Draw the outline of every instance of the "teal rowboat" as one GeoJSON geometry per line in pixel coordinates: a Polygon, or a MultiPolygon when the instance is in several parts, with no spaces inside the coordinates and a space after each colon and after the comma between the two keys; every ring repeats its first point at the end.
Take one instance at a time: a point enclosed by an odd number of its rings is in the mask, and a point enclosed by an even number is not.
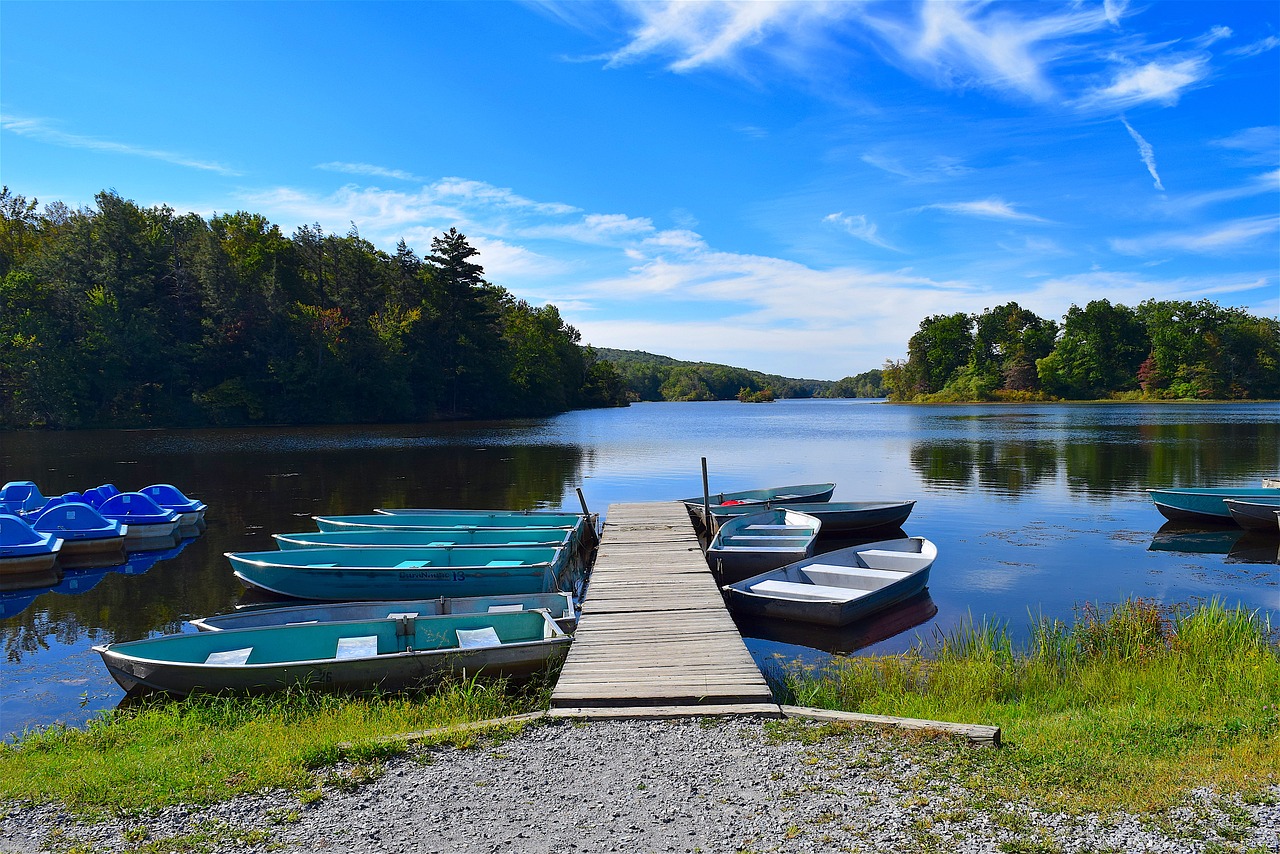
{"type": "MultiPolygon", "coordinates": [[[[770,505],[787,505],[797,503],[815,503],[828,502],[833,495],[835,487],[835,483],[819,483],[782,486],[778,487],[730,492],[711,493],[707,498],[709,506],[713,512],[720,505],[757,505],[761,510],[770,505]]],[[[699,521],[703,521],[704,496],[680,499],[699,521]]]]}
{"type": "Polygon", "coordinates": [[[1159,512],[1171,521],[1226,524],[1235,523],[1225,502],[1228,499],[1247,502],[1280,503],[1280,488],[1184,488],[1180,489],[1147,489],[1148,493],[1159,512]]]}
{"type": "Polygon", "coordinates": [[[573,529],[567,528],[409,530],[363,529],[350,529],[338,531],[273,534],[278,546],[282,550],[323,547],[358,548],[381,547],[513,547],[536,546],[547,548],[566,548],[570,547],[573,529]]]}
{"type": "MultiPolygon", "coordinates": [[[[822,522],[821,534],[838,536],[879,528],[893,529],[901,527],[910,515],[916,502],[909,501],[857,501],[786,503],[777,506],[814,516],[822,522]]],[[[711,507],[711,513],[718,527],[736,516],[758,512],[761,506],[756,503],[720,504],[711,507]]],[[[774,507],[774,502],[766,502],[765,507],[774,507]]]]}
{"type": "Polygon", "coordinates": [[[226,614],[193,619],[189,622],[201,631],[217,631],[304,623],[383,619],[410,614],[417,616],[433,616],[448,614],[504,613],[512,611],[546,609],[562,628],[568,630],[575,621],[575,609],[572,594],[564,592],[499,596],[358,602],[336,602],[276,607],[249,607],[226,614]]]}
{"type": "Polygon", "coordinates": [[[544,610],[506,613],[422,617],[408,616],[369,621],[327,622],[170,635],[123,643],[94,646],[114,679],[127,691],[146,689],[182,695],[201,692],[263,693],[300,685],[333,690],[406,690],[424,686],[449,673],[524,678],[540,671],[565,652],[571,641],[544,610]]]}
{"type": "Polygon", "coordinates": [[[585,526],[584,517],[578,514],[557,513],[553,514],[505,513],[494,511],[442,511],[429,514],[421,513],[351,515],[345,516],[314,516],[314,520],[321,531],[332,531],[350,529],[370,529],[413,530],[559,528],[567,527],[576,530],[585,526]]]}
{"type": "Polygon", "coordinates": [[[506,548],[442,547],[438,548],[321,548],[225,554],[239,579],[247,585],[294,598],[336,601],[400,599],[417,599],[549,592],[559,589],[558,576],[564,568],[567,552],[561,549],[528,547],[506,548]]]}

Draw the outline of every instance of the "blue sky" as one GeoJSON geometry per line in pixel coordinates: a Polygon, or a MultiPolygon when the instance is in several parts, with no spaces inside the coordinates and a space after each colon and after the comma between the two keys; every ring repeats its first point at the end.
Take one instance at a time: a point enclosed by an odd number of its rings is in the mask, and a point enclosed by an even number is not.
{"type": "Polygon", "coordinates": [[[241,210],[263,213],[288,234],[308,223],[342,235],[352,228],[386,250],[402,238],[425,254],[432,236],[456,226],[479,248],[488,279],[534,303],[554,302],[588,343],[732,364],[793,376],[835,379],[905,356],[907,341],[925,315],[985,309],[1013,300],[1049,319],[1098,297],[1134,306],[1143,299],[1209,299],[1274,318],[1280,310],[1280,4],[1273,2],[639,2],[280,2],[5,2],[0,9],[0,175],[14,193],[87,206],[99,190],[202,215],[241,210]]]}

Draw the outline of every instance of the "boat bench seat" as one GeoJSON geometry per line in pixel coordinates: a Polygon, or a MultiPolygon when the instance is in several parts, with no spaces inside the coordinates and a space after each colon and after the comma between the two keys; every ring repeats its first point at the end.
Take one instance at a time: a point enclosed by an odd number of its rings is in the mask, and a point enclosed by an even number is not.
{"type": "Polygon", "coordinates": [[[463,649],[496,646],[502,645],[495,628],[486,626],[471,630],[461,629],[456,630],[459,648],[463,649]]]}
{"type": "Polygon", "coordinates": [[[519,560],[491,560],[484,565],[487,567],[518,567],[523,565],[523,561],[519,560]]]}
{"type": "Polygon", "coordinates": [[[238,649],[216,652],[211,652],[205,660],[204,664],[221,665],[245,665],[253,649],[252,647],[238,649]]]}
{"type": "Polygon", "coordinates": [[[876,549],[857,551],[859,557],[869,568],[883,570],[914,571],[930,563],[931,558],[917,553],[876,549]]]}
{"type": "Polygon", "coordinates": [[[866,595],[872,591],[822,585],[774,580],[767,580],[752,585],[749,589],[753,592],[781,598],[803,601],[827,601],[848,602],[866,595]]]}
{"type": "Polygon", "coordinates": [[[895,570],[866,567],[852,567],[815,563],[805,564],[801,569],[807,576],[817,573],[829,576],[845,578],[858,578],[881,579],[888,581],[895,581],[910,573],[908,569],[895,570]]]}
{"type": "Polygon", "coordinates": [[[370,636],[346,637],[338,638],[335,659],[347,659],[374,656],[378,654],[377,642],[379,638],[375,635],[370,636]]]}
{"type": "Polygon", "coordinates": [[[745,526],[742,531],[810,531],[810,528],[795,525],[779,524],[754,524],[745,526]]]}
{"type": "Polygon", "coordinates": [[[399,562],[395,566],[395,568],[419,568],[429,566],[432,562],[428,560],[407,560],[399,562]]]}

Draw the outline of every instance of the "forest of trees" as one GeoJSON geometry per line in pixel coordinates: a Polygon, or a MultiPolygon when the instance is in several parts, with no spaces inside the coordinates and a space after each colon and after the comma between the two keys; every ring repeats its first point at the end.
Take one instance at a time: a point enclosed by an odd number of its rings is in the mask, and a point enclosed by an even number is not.
{"type": "Polygon", "coordinates": [[[613,363],[621,375],[629,397],[637,401],[700,401],[737,399],[744,393],[750,396],[768,391],[776,398],[806,398],[822,396],[834,385],[831,381],[795,379],[719,364],[681,361],[669,357],[636,351],[599,348],[599,357],[613,363]]]}
{"type": "Polygon", "coordinates": [[[1097,399],[1280,399],[1280,322],[1201,299],[1197,302],[1148,300],[1133,308],[1103,300],[1090,301],[1083,309],[1072,305],[1061,324],[1041,318],[1013,302],[973,315],[962,313],[927,317],[908,343],[908,359],[886,363],[882,380],[891,400],[932,402],[1006,400],[1097,399]]]}
{"type": "Polygon", "coordinates": [[[475,249],[454,229],[433,239],[424,258],[401,241],[393,255],[377,249],[353,228],[344,236],[323,233],[319,225],[303,226],[290,237],[260,215],[239,212],[204,218],[163,207],[143,208],[111,191],[97,194],[94,206],[75,210],[56,202],[43,207],[5,188],[0,193],[0,426],[61,428],[417,421],[442,418],[543,415],[575,408],[626,404],[622,378],[612,364],[599,358],[551,304],[536,308],[486,280],[475,249]]]}

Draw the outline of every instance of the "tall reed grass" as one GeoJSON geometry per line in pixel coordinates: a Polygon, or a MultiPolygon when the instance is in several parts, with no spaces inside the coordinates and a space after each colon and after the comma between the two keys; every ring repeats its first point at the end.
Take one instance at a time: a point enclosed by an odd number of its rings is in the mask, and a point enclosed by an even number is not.
{"type": "Polygon", "coordinates": [[[78,810],[138,811],[178,803],[211,803],[244,793],[278,786],[298,790],[316,788],[325,778],[318,772],[343,760],[364,766],[364,776],[385,757],[405,750],[403,744],[379,741],[380,737],[511,715],[546,708],[549,695],[548,681],[542,680],[516,688],[502,681],[456,679],[427,694],[351,696],[297,689],[256,697],[197,695],[179,700],[152,700],[106,712],[83,729],[56,726],[26,733],[13,744],[0,744],[0,797],[59,802],[78,810]]]}
{"type": "Polygon", "coordinates": [[[973,757],[976,784],[1010,796],[1031,795],[1059,806],[1153,808],[1167,806],[1192,787],[1209,784],[1255,793],[1280,782],[1280,651],[1271,625],[1257,615],[1215,601],[1189,609],[1166,609],[1145,600],[1130,600],[1106,609],[1086,604],[1071,625],[1043,618],[1034,619],[1025,648],[1016,648],[1005,625],[982,620],[918,643],[912,651],[898,656],[842,658],[823,670],[786,666],[779,691],[784,702],[834,709],[958,722],[1000,724],[1007,749],[973,757]]]}

